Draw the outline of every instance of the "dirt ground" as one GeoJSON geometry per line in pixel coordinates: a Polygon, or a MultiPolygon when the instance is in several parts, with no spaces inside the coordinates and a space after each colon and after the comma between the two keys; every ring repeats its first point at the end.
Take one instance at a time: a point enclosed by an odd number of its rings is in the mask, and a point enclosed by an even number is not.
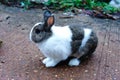
{"type": "Polygon", "coordinates": [[[34,24],[38,22],[43,20],[43,16],[42,15],[43,11],[40,9],[22,10],[24,9],[13,7],[9,7],[2,5],[0,5],[0,40],[3,41],[2,46],[0,49],[0,80],[120,80],[120,20],[116,20],[101,19],[93,18],[84,14],[79,14],[81,15],[74,16],[74,18],[65,19],[61,19],[59,18],[62,14],[62,12],[55,13],[56,23],[56,25],[58,25],[79,24],[81,26],[93,28],[97,34],[97,35],[99,39],[99,43],[97,48],[92,57],[82,63],[77,67],[71,67],[67,65],[68,64],[64,62],[54,68],[46,68],[42,62],[41,62],[44,58],[44,57],[40,52],[34,43],[31,43],[29,39],[29,34],[30,30],[34,24]]]}

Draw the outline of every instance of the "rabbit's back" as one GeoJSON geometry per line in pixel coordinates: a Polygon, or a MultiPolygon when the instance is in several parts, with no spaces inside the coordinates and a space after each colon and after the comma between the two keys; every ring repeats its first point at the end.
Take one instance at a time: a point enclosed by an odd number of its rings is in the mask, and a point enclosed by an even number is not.
{"type": "Polygon", "coordinates": [[[70,26],[72,33],[73,33],[71,45],[72,49],[72,56],[76,57],[80,59],[84,59],[87,55],[91,55],[95,50],[97,46],[98,42],[98,39],[96,35],[93,31],[92,29],[88,28],[83,28],[78,25],[79,26],[75,25],[77,26],[70,26]]]}

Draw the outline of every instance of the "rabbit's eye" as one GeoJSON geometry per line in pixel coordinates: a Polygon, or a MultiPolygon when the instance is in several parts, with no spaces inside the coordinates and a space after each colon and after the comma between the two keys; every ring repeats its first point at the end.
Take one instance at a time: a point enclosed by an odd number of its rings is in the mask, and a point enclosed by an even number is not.
{"type": "Polygon", "coordinates": [[[37,28],[35,31],[36,34],[39,34],[40,32],[39,28],[38,30],[37,28]]]}

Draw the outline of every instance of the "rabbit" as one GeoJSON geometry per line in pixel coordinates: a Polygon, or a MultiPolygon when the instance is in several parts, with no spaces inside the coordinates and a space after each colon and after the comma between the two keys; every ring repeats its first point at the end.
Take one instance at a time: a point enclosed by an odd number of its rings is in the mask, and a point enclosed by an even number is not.
{"type": "Polygon", "coordinates": [[[95,33],[92,29],[88,28],[83,28],[79,25],[75,25],[57,26],[54,25],[55,21],[54,15],[48,10],[46,10],[43,15],[44,17],[44,22],[40,22],[35,24],[32,28],[30,32],[30,40],[35,43],[45,57],[47,57],[41,62],[47,67],[55,67],[58,63],[67,59],[70,57],[74,57],[69,61],[68,65],[71,66],[78,66],[82,60],[86,58],[86,57],[90,55],[94,52],[96,48],[98,43],[98,39],[95,33]]]}

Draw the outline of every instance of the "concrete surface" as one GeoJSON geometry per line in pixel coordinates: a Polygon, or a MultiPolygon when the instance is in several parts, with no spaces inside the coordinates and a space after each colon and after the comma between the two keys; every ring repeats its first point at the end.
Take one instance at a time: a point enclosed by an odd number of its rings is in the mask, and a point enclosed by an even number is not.
{"type": "Polygon", "coordinates": [[[120,20],[116,20],[116,21],[112,20],[102,19],[92,18],[86,15],[82,14],[78,15],[73,18],[65,19],[61,19],[58,17],[62,15],[62,12],[55,13],[56,23],[56,25],[78,24],[85,27],[90,27],[94,29],[99,39],[99,43],[97,48],[92,57],[79,65],[78,67],[70,67],[64,62],[54,68],[47,68],[42,64],[41,60],[43,60],[44,56],[43,56],[35,45],[35,44],[30,42],[29,39],[29,32],[33,25],[37,22],[42,21],[42,10],[40,9],[25,10],[18,8],[12,7],[8,7],[1,5],[0,6],[0,40],[3,41],[2,47],[0,49],[0,80],[120,80],[120,20]]]}

